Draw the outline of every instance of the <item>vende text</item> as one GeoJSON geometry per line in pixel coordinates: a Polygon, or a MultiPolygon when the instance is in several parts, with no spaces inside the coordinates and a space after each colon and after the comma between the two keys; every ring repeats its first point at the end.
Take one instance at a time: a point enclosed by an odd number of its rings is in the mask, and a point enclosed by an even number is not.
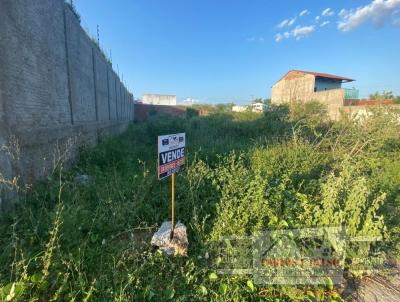
{"type": "Polygon", "coordinates": [[[185,154],[185,147],[173,150],[160,153],[159,158],[160,165],[168,164],[169,163],[179,159],[184,158],[185,154]]]}

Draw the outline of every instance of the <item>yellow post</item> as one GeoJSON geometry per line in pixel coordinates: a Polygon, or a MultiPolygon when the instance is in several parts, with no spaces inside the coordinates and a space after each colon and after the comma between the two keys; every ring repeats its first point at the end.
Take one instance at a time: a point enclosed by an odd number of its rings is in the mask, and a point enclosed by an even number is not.
{"type": "Polygon", "coordinates": [[[172,188],[171,193],[172,209],[172,213],[171,230],[171,239],[173,238],[174,232],[174,181],[175,183],[174,176],[174,172],[172,175],[171,182],[172,188]]]}

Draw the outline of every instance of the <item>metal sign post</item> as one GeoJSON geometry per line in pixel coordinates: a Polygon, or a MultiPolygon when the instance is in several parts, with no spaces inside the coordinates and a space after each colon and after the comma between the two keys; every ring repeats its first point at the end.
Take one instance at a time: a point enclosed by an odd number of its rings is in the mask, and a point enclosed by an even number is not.
{"type": "Polygon", "coordinates": [[[173,238],[174,228],[174,204],[175,194],[174,189],[175,175],[173,172],[171,179],[171,186],[172,184],[171,193],[171,207],[172,211],[171,216],[172,216],[171,223],[171,239],[173,238]]]}
{"type": "Polygon", "coordinates": [[[171,210],[172,214],[171,221],[171,239],[173,238],[174,228],[174,213],[175,191],[174,187],[175,185],[175,173],[179,171],[184,166],[185,162],[185,133],[180,133],[178,134],[172,134],[168,135],[158,136],[158,177],[160,180],[169,176],[171,176],[171,210]]]}

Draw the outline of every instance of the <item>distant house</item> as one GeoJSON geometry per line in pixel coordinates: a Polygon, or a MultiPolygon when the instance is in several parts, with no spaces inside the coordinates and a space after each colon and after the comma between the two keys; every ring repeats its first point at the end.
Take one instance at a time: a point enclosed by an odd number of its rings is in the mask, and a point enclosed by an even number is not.
{"type": "Polygon", "coordinates": [[[343,89],[342,84],[354,81],[354,79],[325,73],[296,70],[291,70],[284,75],[281,79],[272,86],[271,103],[274,104],[280,104],[298,101],[306,102],[315,100],[323,103],[327,105],[328,111],[331,118],[336,119],[339,117],[341,108],[345,107],[345,100],[350,99],[354,100],[358,98],[358,92],[355,88],[351,89],[343,89]]]}
{"type": "Polygon", "coordinates": [[[232,107],[232,111],[235,112],[244,112],[248,110],[252,112],[263,112],[269,107],[263,103],[257,103],[259,102],[255,103],[254,103],[248,106],[240,106],[236,105],[232,107]]]}
{"type": "Polygon", "coordinates": [[[172,95],[152,94],[144,94],[142,100],[143,104],[162,105],[177,106],[176,95],[172,95]]]}
{"type": "Polygon", "coordinates": [[[236,105],[232,107],[232,111],[235,112],[243,112],[247,110],[247,106],[242,106],[236,105]]]}
{"type": "Polygon", "coordinates": [[[268,106],[267,105],[263,103],[258,102],[256,103],[251,104],[251,111],[254,112],[265,112],[263,111],[267,110],[268,106]]]}

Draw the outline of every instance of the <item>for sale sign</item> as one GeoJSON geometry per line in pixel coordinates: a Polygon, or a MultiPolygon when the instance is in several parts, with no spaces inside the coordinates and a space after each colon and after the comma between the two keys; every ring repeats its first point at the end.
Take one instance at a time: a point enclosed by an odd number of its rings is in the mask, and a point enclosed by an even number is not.
{"type": "Polygon", "coordinates": [[[186,140],[185,137],[185,133],[180,133],[176,134],[172,134],[168,135],[158,136],[158,178],[161,179],[169,176],[174,173],[178,172],[185,164],[185,144],[186,140]]]}

